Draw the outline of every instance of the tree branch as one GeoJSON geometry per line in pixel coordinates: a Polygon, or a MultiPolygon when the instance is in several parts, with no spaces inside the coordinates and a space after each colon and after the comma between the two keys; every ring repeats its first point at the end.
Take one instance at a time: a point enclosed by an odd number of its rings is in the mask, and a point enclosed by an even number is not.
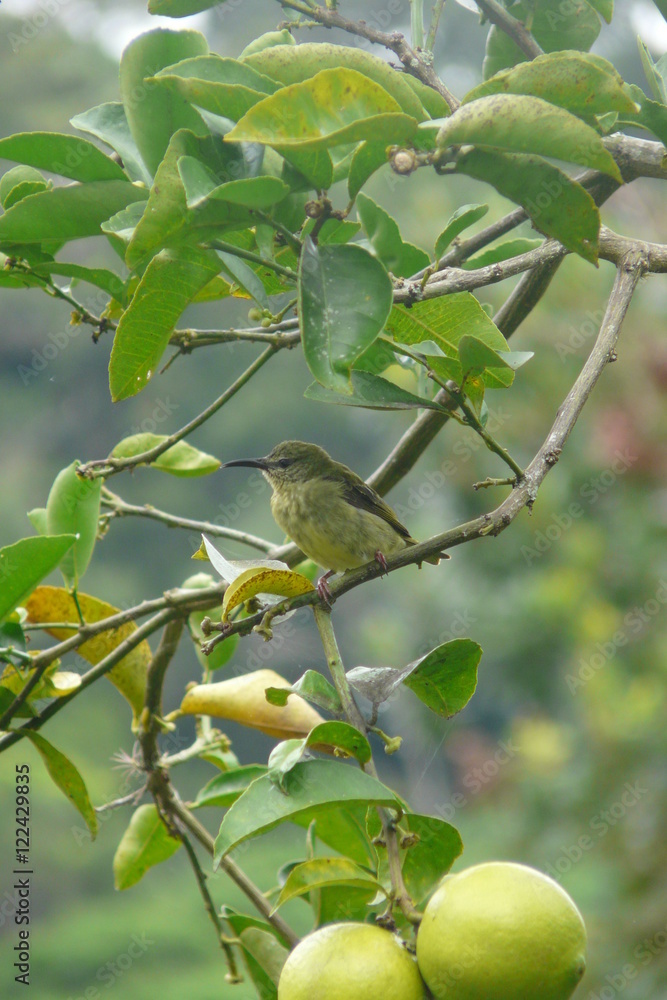
{"type": "MultiPolygon", "coordinates": [[[[409,565],[423,563],[428,557],[453,547],[487,535],[496,535],[508,527],[523,508],[534,503],[539,487],[551,468],[555,465],[583,407],[606,365],[615,358],[614,350],[623,319],[640,278],[648,270],[648,260],[644,245],[627,241],[626,253],[618,267],[615,281],[595,345],[581,372],[560,408],[555,421],[541,448],[525,470],[523,477],[506,500],[495,509],[473,520],[401,551],[386,560],[388,572],[409,565]]],[[[383,568],[374,561],[347,573],[330,584],[331,595],[334,599],[368,581],[384,574],[383,568]]],[[[212,638],[202,649],[206,654],[224,638],[234,633],[246,634],[262,621],[263,611],[227,626],[225,632],[212,638]]],[[[309,605],[322,605],[316,591],[284,601],[281,612],[309,605]]]]}
{"type": "Polygon", "coordinates": [[[104,487],[102,494],[102,506],[112,512],[107,517],[136,516],[156,520],[170,527],[180,528],[199,533],[204,533],[240,542],[267,553],[276,547],[272,543],[255,535],[212,522],[200,521],[179,517],[160,510],[148,504],[141,506],[130,504],[104,487]]]}
{"type": "Polygon", "coordinates": [[[229,401],[263,366],[277,351],[278,347],[270,344],[222,395],[201,413],[178,431],[166,438],[164,442],[138,455],[128,458],[111,458],[91,461],[83,464],[77,469],[77,475],[91,479],[102,477],[106,478],[126,469],[131,469],[143,464],[149,464],[171,447],[204,423],[229,401]]]}
{"type": "Polygon", "coordinates": [[[532,35],[521,21],[515,18],[496,0],[475,0],[477,5],[486,17],[490,21],[506,34],[521,50],[528,58],[532,59],[544,53],[532,35]]]}
{"type": "MultiPolygon", "coordinates": [[[[162,690],[165,674],[180,639],[185,619],[182,615],[168,623],[158,648],[150,663],[147,674],[144,704],[138,735],[144,769],[148,775],[147,787],[154,797],[158,808],[166,819],[167,825],[175,825],[176,818],[196,836],[210,854],[214,855],[214,841],[208,832],[180,801],[171,782],[168,771],[164,766],[159,753],[158,736],[161,729],[159,717],[161,710],[162,690]]],[[[270,912],[271,906],[258,888],[233,862],[226,866],[223,861],[223,867],[259,910],[290,943],[294,944],[298,939],[281,918],[274,919],[270,912]]],[[[211,900],[206,889],[205,898],[211,900]]]]}
{"type": "Polygon", "coordinates": [[[336,28],[365,39],[388,49],[398,57],[406,71],[439,93],[447,103],[451,111],[456,110],[460,102],[449,90],[436,73],[431,64],[423,59],[407,42],[404,36],[398,32],[389,33],[375,29],[363,21],[351,21],[344,17],[335,9],[307,5],[296,0],[278,0],[282,7],[294,10],[329,29],[336,28]]]}

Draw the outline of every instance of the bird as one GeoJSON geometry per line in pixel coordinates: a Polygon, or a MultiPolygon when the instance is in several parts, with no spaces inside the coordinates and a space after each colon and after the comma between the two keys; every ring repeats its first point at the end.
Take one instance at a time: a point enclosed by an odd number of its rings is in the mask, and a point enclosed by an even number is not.
{"type": "MultiPolygon", "coordinates": [[[[387,573],[387,557],[417,543],[392,509],[372,487],[347,466],[334,460],[322,447],[312,443],[291,440],[278,443],[264,458],[238,459],[224,463],[220,468],[247,467],[259,469],[272,487],[271,510],[276,523],[306,555],[326,571],[317,584],[318,593],[323,602],[332,603],[328,582],[332,575],[356,568],[375,559],[387,573]]],[[[423,560],[435,565],[443,558],[450,558],[445,552],[423,560]]]]}

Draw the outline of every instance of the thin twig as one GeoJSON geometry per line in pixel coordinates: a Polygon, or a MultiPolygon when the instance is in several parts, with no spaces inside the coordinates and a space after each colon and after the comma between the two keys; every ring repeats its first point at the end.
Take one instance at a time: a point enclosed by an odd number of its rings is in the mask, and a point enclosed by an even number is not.
{"type": "Polygon", "coordinates": [[[214,927],[219,944],[224,953],[228,971],[226,981],[231,984],[241,983],[243,979],[238,970],[233,949],[225,938],[221,922],[206,883],[207,877],[200,864],[195,851],[189,839],[183,831],[179,830],[179,836],[188,856],[192,868],[204,903],[204,907],[214,927]]]}
{"type": "MultiPolygon", "coordinates": [[[[237,864],[229,857],[223,857],[220,862],[220,866],[250,900],[263,917],[273,926],[281,937],[292,948],[299,942],[299,938],[292,929],[277,913],[272,913],[272,906],[261,891],[254,884],[237,864]]],[[[174,814],[212,856],[215,852],[215,844],[214,840],[207,830],[187,808],[175,796],[169,806],[170,811],[174,814]]]]}
{"type": "MultiPolygon", "coordinates": [[[[348,682],[333,628],[331,612],[330,608],[313,607],[314,617],[321,638],[328,667],[347,719],[359,732],[366,736],[368,727],[356,703],[348,682]]],[[[404,882],[400,860],[399,845],[394,820],[386,809],[378,808],[385,841],[393,893],[393,900],[400,908],[405,917],[413,923],[418,923],[422,916],[416,909],[404,882]]],[[[372,758],[360,767],[366,772],[378,780],[377,769],[372,758]]]]}
{"type": "Polygon", "coordinates": [[[287,278],[292,282],[296,281],[298,275],[291,268],[287,268],[270,259],[227,242],[217,239],[210,242],[210,246],[214,249],[219,250],[256,264],[271,270],[280,276],[287,278]]]}
{"type": "MultiPolygon", "coordinates": [[[[151,634],[160,629],[180,612],[172,608],[165,608],[134,631],[105,657],[82,676],[80,685],[70,693],[55,699],[41,711],[39,715],[31,719],[19,729],[10,732],[0,739],[0,753],[22,738],[24,730],[38,731],[51,717],[59,712],[71,701],[82,693],[87,687],[109,671],[151,634]]],[[[47,664],[57,657],[52,655],[57,646],[34,658],[44,657],[47,664]]],[[[0,721],[0,728],[7,724],[4,716],[0,721]]],[[[14,703],[7,711],[14,714],[14,703]]],[[[76,645],[86,640],[82,639],[76,645]]],[[[21,696],[26,691],[24,687],[21,696]]]]}
{"type": "Polygon", "coordinates": [[[441,16],[443,12],[445,4],[445,0],[435,0],[432,10],[431,22],[425,43],[425,50],[433,55],[435,45],[435,41],[441,16]]]}
{"type": "Polygon", "coordinates": [[[204,423],[229,401],[263,366],[279,349],[272,345],[265,349],[222,395],[201,413],[178,431],[166,437],[165,441],[148,450],[130,458],[115,458],[111,457],[82,464],[77,470],[78,475],[91,479],[102,477],[108,477],[126,469],[134,468],[142,464],[149,464],[171,447],[204,423]]]}
{"type": "Polygon", "coordinates": [[[395,54],[404,66],[406,71],[439,93],[453,112],[460,103],[439,77],[430,63],[422,59],[419,54],[408,44],[404,36],[398,32],[387,33],[374,28],[364,21],[356,22],[343,17],[335,8],[313,7],[297,0],[278,0],[282,7],[294,10],[302,14],[327,28],[337,28],[387,48],[395,54]]]}
{"type": "Polygon", "coordinates": [[[543,54],[543,50],[538,44],[522,22],[514,17],[496,0],[474,0],[487,19],[503,31],[521,50],[528,58],[532,59],[543,54]]]}
{"type": "Polygon", "coordinates": [[[267,553],[275,547],[272,543],[255,535],[212,522],[194,520],[173,515],[158,509],[148,504],[141,506],[130,504],[104,487],[101,502],[103,507],[111,511],[110,517],[136,516],[158,521],[168,526],[230,539],[247,545],[267,553]]]}

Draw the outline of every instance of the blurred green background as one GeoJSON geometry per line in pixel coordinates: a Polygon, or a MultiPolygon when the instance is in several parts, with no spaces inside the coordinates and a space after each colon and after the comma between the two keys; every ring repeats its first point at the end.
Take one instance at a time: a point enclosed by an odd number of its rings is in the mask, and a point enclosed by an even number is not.
{"type": "MultiPolygon", "coordinates": [[[[577,997],[667,998],[667,772],[664,766],[667,591],[664,388],[667,384],[667,285],[658,275],[642,282],[625,323],[616,363],[606,371],[530,516],[527,511],[502,536],[459,547],[448,564],[394,574],[339,601],[334,619],[346,665],[402,665],[446,639],[468,634],[485,648],[477,694],[462,714],[449,723],[428,714],[407,690],[385,706],[379,725],[405,739],[400,753],[389,759],[376,747],[381,775],[422,810],[457,824],[466,846],[457,868],[496,857],[529,863],[557,877],[581,907],[590,935],[589,968],[577,997]]],[[[0,916],[0,991],[10,997],[20,990],[14,981],[12,891],[14,763],[30,762],[32,770],[32,986],[42,1000],[122,995],[133,1000],[255,996],[249,985],[227,986],[223,962],[183,852],[149,873],[137,887],[116,894],[110,864],[131,809],[104,812],[97,842],[91,843],[74,811],[46,777],[33,749],[20,744],[3,757],[0,769],[0,855],[3,859],[0,916]]],[[[140,396],[112,407],[106,383],[110,337],[93,344],[87,328],[70,326],[68,309],[35,291],[0,293],[3,501],[0,546],[32,533],[25,511],[43,504],[56,473],[72,460],[104,457],[121,438],[139,431],[173,432],[213,399],[257,353],[251,346],[206,348],[176,362],[140,396]]],[[[141,3],[9,0],[0,9],[0,136],[33,129],[67,130],[70,116],[118,95],[117,58],[131,36],[158,23],[202,29],[214,50],[234,56],[258,33],[276,27],[281,9],[267,0],[231,0],[207,14],[175,23],[148,17],[141,3]]],[[[226,408],[192,437],[192,443],[224,460],[266,453],[278,440],[297,436],[315,441],[367,476],[410,424],[410,415],[330,407],[302,398],[310,377],[298,352],[283,352],[226,408]]],[[[512,349],[536,352],[509,392],[489,392],[493,431],[521,463],[534,455],[589,350],[614,275],[610,264],[593,267],[569,256],[539,307],[512,339],[512,349]]],[[[389,498],[416,537],[426,537],[493,506],[500,496],[471,490],[472,482],[505,471],[471,433],[451,423],[389,498]]],[[[202,566],[189,561],[199,539],[147,521],[117,520],[97,550],[82,589],[123,608],[178,584],[202,566]]],[[[96,805],[125,794],[138,784],[113,756],[133,751],[129,709],[112,686],[102,682],[48,724],[45,735],[78,764],[96,805]]],[[[281,541],[268,509],[268,490],[249,487],[244,469],[186,481],[143,469],[109,483],[128,501],[153,504],[176,514],[226,523],[281,541]],[[241,511],[235,501],[247,487],[253,503],[241,511]]],[[[368,191],[397,217],[405,237],[429,250],[451,212],[465,202],[490,202],[489,222],[509,207],[491,190],[461,177],[444,179],[424,172],[401,180],[384,168],[368,191]]],[[[268,666],[295,680],[306,668],[325,669],[311,617],[303,611],[266,645],[256,635],[240,644],[230,672],[268,666]]],[[[626,3],[595,45],[631,83],[644,83],[634,39],[638,31],[657,57],[667,48],[667,27],[650,3],[626,3]]],[[[473,14],[452,3],[436,53],[436,67],[459,95],[479,82],[486,30],[473,14]]],[[[618,192],[602,210],[605,223],[623,234],[665,242],[665,185],[644,180],[618,192]]],[[[303,831],[286,827],[254,843],[238,858],[264,890],[273,887],[280,863],[304,856],[303,831]]],[[[219,327],[245,323],[248,303],[228,301],[190,310],[183,325],[219,327]]],[[[346,4],[346,11],[388,30],[408,30],[408,3],[346,4]]],[[[200,675],[193,650],[184,643],[166,685],[165,710],[177,707],[185,684],[200,675]]],[[[273,741],[231,725],[226,728],[241,762],[265,761],[273,741]]],[[[69,259],[115,266],[116,258],[101,239],[68,246],[69,259]]],[[[210,764],[181,767],[176,783],[186,799],[214,774],[210,764]]],[[[221,875],[210,880],[215,902],[245,907],[235,888],[221,875]]],[[[308,907],[297,900],[284,913],[301,932],[308,928],[308,907]]],[[[480,300],[497,307],[512,284],[483,289],[480,300]]],[[[185,746],[193,734],[186,724],[174,736],[170,750],[185,746]]],[[[224,553],[249,559],[251,551],[220,541],[224,553]]],[[[76,292],[96,312],[101,305],[85,285],[76,292]]],[[[219,816],[202,816],[215,834],[219,816]]],[[[334,40],[317,30],[307,40],[334,40]]]]}

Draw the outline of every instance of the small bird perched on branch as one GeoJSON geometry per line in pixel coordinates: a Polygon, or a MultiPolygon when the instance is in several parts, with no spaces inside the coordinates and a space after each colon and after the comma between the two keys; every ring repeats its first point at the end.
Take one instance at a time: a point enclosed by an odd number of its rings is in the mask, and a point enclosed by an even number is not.
{"type": "MultiPolygon", "coordinates": [[[[417,542],[377,492],[346,466],[333,460],[324,449],[314,444],[296,441],[278,443],[265,458],[235,460],[224,464],[222,468],[242,466],[260,469],[272,488],[271,509],[277,524],[309,558],[328,571],[318,581],[317,588],[321,598],[329,602],[331,597],[327,581],[331,575],[355,568],[375,559],[386,572],[386,558],[417,542]]],[[[447,554],[428,557],[425,561],[435,565],[447,554]]]]}

